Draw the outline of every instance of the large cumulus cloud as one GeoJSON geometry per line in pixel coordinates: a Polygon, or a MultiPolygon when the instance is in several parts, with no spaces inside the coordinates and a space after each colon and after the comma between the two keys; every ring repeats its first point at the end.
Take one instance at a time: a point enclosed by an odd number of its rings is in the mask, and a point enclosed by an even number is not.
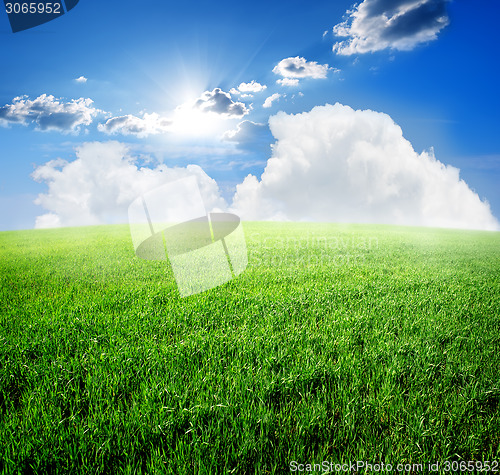
{"type": "Polygon", "coordinates": [[[278,219],[353,222],[369,222],[446,227],[498,230],[499,224],[490,211],[488,203],[482,201],[459,176],[459,169],[438,162],[432,152],[415,153],[411,143],[403,137],[401,128],[387,115],[369,110],[354,110],[347,106],[336,104],[316,107],[309,112],[291,116],[281,112],[269,119],[270,128],[277,141],[260,180],[251,174],[237,187],[232,208],[245,219],[256,220],[278,219]]]}
{"type": "Polygon", "coordinates": [[[36,204],[41,205],[47,212],[37,218],[35,227],[40,228],[64,226],[92,225],[119,222],[127,222],[127,210],[130,203],[142,193],[171,181],[190,176],[196,176],[208,212],[212,209],[224,209],[226,205],[220,195],[217,183],[212,179],[197,165],[189,165],[185,167],[168,167],[162,163],[155,166],[139,166],[136,159],[125,144],[117,142],[94,142],[82,144],[76,151],[76,159],[71,161],[59,159],[50,161],[36,169],[32,175],[35,180],[47,184],[48,191],[38,196],[36,204]]]}

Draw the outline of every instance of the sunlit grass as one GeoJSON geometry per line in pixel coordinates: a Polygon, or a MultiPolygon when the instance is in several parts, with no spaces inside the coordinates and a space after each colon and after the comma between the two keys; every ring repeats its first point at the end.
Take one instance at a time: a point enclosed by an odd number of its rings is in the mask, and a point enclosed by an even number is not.
{"type": "Polygon", "coordinates": [[[289,473],[290,462],[352,461],[425,462],[448,459],[489,460],[500,459],[500,233],[332,224],[244,223],[250,263],[246,271],[228,284],[181,300],[169,264],[135,258],[127,226],[99,227],[0,233],[0,469],[5,473],[289,473]]]}

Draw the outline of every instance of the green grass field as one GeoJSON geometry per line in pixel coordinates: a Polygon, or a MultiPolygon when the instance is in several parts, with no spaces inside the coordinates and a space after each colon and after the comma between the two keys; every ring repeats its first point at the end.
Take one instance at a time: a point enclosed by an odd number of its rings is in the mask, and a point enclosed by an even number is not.
{"type": "Polygon", "coordinates": [[[289,473],[292,460],[302,463],[365,461],[389,463],[500,459],[500,233],[357,225],[270,223],[244,223],[249,259],[248,269],[229,284],[181,300],[169,264],[135,258],[127,225],[0,233],[0,471],[4,473],[85,473],[248,474],[289,473]]]}

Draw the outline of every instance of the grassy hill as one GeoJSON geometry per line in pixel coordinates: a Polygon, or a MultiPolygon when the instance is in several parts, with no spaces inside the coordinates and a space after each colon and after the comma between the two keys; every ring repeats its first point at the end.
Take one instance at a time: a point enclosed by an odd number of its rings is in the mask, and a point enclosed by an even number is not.
{"type": "Polygon", "coordinates": [[[449,460],[500,460],[500,233],[357,225],[272,223],[244,223],[249,261],[247,271],[226,285],[181,300],[168,262],[143,261],[135,257],[127,225],[0,233],[0,473],[158,473],[181,474],[252,473],[290,473],[291,463],[349,462],[421,463],[449,460]]]}

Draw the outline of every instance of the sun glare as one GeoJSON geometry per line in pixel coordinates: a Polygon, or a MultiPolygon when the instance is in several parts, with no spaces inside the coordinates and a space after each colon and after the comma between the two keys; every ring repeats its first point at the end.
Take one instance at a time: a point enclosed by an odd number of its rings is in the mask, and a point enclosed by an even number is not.
{"type": "Polygon", "coordinates": [[[204,112],[193,107],[191,103],[187,103],[178,107],[173,114],[173,122],[171,127],[171,131],[179,136],[200,137],[214,137],[222,134],[226,129],[230,128],[227,120],[212,112],[204,112]]]}

